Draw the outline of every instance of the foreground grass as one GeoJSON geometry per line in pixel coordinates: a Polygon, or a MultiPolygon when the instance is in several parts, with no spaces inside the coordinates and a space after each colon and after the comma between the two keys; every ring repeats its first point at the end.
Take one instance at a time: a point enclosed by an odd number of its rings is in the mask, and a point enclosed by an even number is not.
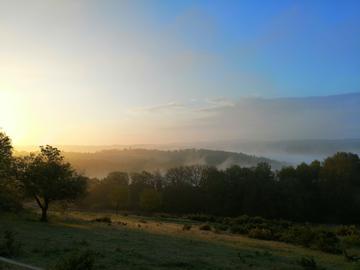
{"type": "Polygon", "coordinates": [[[133,216],[112,216],[112,225],[90,221],[102,215],[94,213],[73,212],[65,216],[53,215],[50,223],[46,224],[37,221],[37,217],[32,214],[12,215],[0,215],[0,233],[9,229],[17,233],[17,238],[23,245],[22,251],[17,260],[36,266],[49,269],[59,260],[76,249],[90,249],[96,252],[96,269],[239,269],[306,269],[299,265],[298,261],[303,257],[313,257],[322,269],[360,269],[359,265],[346,262],[342,256],[326,254],[319,251],[315,251],[278,242],[256,240],[245,237],[198,230],[198,224],[192,223],[191,231],[182,231],[182,225],[190,221],[178,219],[148,218],[133,216]]]}

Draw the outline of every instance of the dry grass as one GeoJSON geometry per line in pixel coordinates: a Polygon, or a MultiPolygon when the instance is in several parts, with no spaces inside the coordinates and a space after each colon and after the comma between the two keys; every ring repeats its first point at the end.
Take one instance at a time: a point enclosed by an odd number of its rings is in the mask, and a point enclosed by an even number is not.
{"type": "Polygon", "coordinates": [[[346,262],[342,256],[328,254],[278,242],[257,240],[238,235],[199,230],[200,223],[193,222],[183,219],[169,219],[158,217],[150,217],[111,215],[112,225],[101,222],[92,222],[96,218],[103,217],[107,214],[85,212],[70,212],[65,215],[53,213],[50,224],[43,224],[36,221],[34,215],[27,218],[21,217],[7,217],[2,219],[6,228],[14,228],[24,245],[25,253],[18,259],[36,266],[47,267],[52,265],[60,258],[75,248],[81,248],[85,247],[99,252],[100,256],[97,260],[97,269],[223,269],[284,269],[303,269],[296,263],[302,256],[312,256],[322,266],[329,270],[334,269],[353,269],[354,265],[346,262]],[[191,230],[183,230],[183,224],[191,224],[191,230]]]}

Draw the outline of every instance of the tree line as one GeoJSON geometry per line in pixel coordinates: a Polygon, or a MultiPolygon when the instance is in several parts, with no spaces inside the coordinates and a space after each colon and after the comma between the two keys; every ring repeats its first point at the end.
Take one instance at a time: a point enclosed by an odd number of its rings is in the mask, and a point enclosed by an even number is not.
{"type": "Polygon", "coordinates": [[[266,162],[253,167],[232,166],[224,170],[211,166],[183,166],[169,169],[165,172],[152,172],[144,171],[140,173],[113,172],[103,179],[89,179],[79,174],[65,161],[59,150],[50,146],[41,147],[39,153],[16,158],[12,154],[11,140],[4,134],[0,132],[0,210],[14,210],[20,207],[22,200],[32,198],[42,211],[41,219],[46,222],[48,208],[51,203],[59,201],[73,202],[78,207],[104,210],[125,211],[164,212],[178,214],[198,213],[222,216],[237,216],[241,215],[258,216],[273,219],[283,219],[306,222],[345,223],[359,223],[360,203],[360,160],[357,154],[340,152],[322,161],[313,161],[312,163],[286,167],[274,172],[266,162]]]}
{"type": "Polygon", "coordinates": [[[91,179],[89,187],[89,191],[85,199],[81,201],[80,206],[89,208],[138,211],[158,211],[179,214],[198,213],[222,216],[234,216],[245,215],[305,222],[340,223],[360,223],[360,160],[357,154],[339,152],[321,162],[315,160],[309,164],[303,163],[297,166],[291,166],[285,167],[275,172],[265,163],[260,163],[256,166],[248,168],[235,166],[222,170],[209,166],[187,166],[172,168],[163,173],[144,171],[140,173],[112,172],[103,180],[91,179]]]}

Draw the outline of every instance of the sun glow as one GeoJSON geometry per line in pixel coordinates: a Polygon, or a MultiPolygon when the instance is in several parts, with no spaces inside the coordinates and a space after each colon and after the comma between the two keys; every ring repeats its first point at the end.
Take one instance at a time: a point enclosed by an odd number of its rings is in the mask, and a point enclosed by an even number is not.
{"type": "Polygon", "coordinates": [[[26,144],[27,142],[28,133],[30,124],[27,118],[29,117],[25,104],[22,97],[18,94],[9,90],[0,90],[0,126],[1,130],[7,133],[12,139],[15,144],[26,144]]]}

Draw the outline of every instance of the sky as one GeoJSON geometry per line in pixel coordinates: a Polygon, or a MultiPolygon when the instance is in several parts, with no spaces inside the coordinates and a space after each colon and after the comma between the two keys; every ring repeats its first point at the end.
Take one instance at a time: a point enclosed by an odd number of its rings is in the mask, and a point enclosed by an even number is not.
{"type": "Polygon", "coordinates": [[[301,1],[280,0],[268,1],[197,0],[186,1],[145,0],[141,1],[81,0],[0,0],[0,127],[12,138],[15,145],[71,144],[117,144],[166,143],[197,140],[236,139],[283,139],[360,137],[359,126],[351,115],[359,104],[359,100],[352,101],[348,114],[341,112],[342,104],[322,107],[322,111],[304,106],[292,114],[287,98],[360,93],[360,2],[347,0],[301,1]],[[275,123],[282,122],[285,115],[294,115],[286,123],[301,123],[301,130],[274,128],[265,120],[264,111],[275,123]],[[271,105],[269,110],[257,105],[249,107],[253,100],[262,100],[270,104],[280,99],[280,105],[271,105]],[[329,129],[319,131],[319,124],[325,117],[329,129]],[[347,126],[342,130],[336,129],[340,121],[347,126]],[[248,115],[246,122],[240,115],[248,115]]]}

